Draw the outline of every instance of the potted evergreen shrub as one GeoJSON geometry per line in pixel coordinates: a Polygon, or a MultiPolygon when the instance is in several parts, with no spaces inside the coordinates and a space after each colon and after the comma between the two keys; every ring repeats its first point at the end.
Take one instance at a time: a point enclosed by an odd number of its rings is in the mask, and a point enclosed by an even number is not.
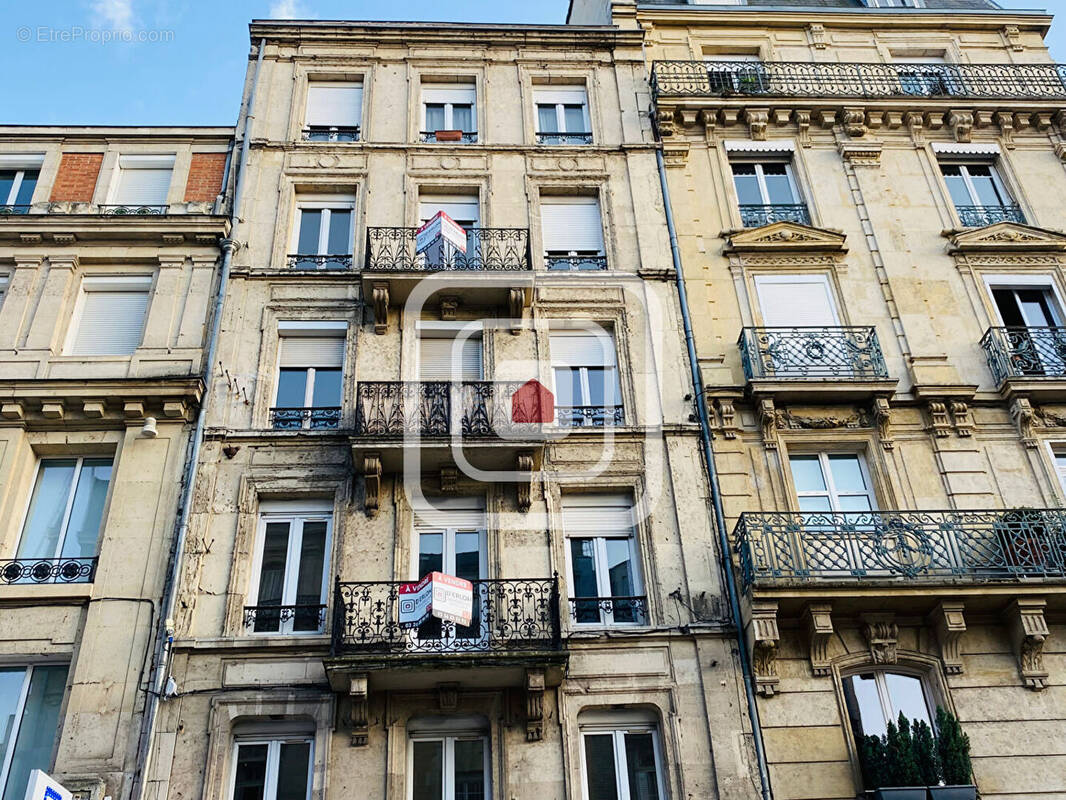
{"type": "Polygon", "coordinates": [[[944,785],[929,785],[929,797],[933,800],[976,800],[977,793],[976,786],[972,784],[972,768],[970,756],[970,745],[968,737],[962,730],[957,719],[942,708],[938,706],[936,714],[937,740],[937,756],[944,785]]]}
{"type": "Polygon", "coordinates": [[[888,722],[887,733],[882,740],[882,747],[884,754],[884,769],[873,784],[875,800],[927,800],[926,788],[927,784],[923,781],[910,724],[901,711],[897,723],[888,722]]]}

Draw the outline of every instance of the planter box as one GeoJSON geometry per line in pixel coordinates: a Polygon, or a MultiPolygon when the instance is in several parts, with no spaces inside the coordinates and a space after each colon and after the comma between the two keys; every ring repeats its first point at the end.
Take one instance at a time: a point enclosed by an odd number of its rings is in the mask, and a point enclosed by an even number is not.
{"type": "Polygon", "coordinates": [[[977,794],[976,786],[972,785],[954,785],[952,786],[945,786],[929,787],[928,790],[930,800],[976,800],[977,794]]]}
{"type": "Polygon", "coordinates": [[[927,791],[927,787],[889,787],[874,790],[874,800],[928,800],[927,791]]]}
{"type": "Polygon", "coordinates": [[[438,130],[434,132],[435,138],[437,142],[460,142],[464,133],[460,130],[438,130]]]}

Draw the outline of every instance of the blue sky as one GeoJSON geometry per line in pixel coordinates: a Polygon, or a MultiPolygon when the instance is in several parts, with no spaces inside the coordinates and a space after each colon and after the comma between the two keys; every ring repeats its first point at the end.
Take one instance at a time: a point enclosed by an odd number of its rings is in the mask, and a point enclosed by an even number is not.
{"type": "MultiPolygon", "coordinates": [[[[568,0],[403,0],[390,3],[379,0],[101,0],[6,0],[0,27],[0,73],[7,76],[2,124],[232,124],[236,118],[248,47],[247,23],[251,18],[288,17],[332,19],[391,19],[520,23],[563,23],[568,0]],[[146,41],[103,41],[115,31],[141,37],[146,41]]],[[[1048,38],[1055,59],[1066,62],[1066,12],[1048,38]]],[[[1062,0],[999,0],[1007,8],[1057,7],[1062,0]]]]}

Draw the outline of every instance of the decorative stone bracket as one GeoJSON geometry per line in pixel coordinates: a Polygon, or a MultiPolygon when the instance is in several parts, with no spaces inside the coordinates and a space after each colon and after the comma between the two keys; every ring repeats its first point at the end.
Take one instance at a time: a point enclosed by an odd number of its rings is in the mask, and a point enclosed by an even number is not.
{"type": "Polygon", "coordinates": [[[351,730],[350,744],[354,747],[366,746],[368,742],[368,676],[364,672],[350,676],[349,695],[351,703],[351,709],[349,721],[351,730]]]}
{"type": "Polygon", "coordinates": [[[1034,691],[1040,691],[1046,688],[1049,675],[1043,661],[1043,651],[1046,640],[1050,633],[1044,614],[1046,603],[1045,598],[1018,598],[1008,607],[1007,613],[1019,669],[1020,676],[1026,687],[1034,691]]]}
{"type": "Polygon", "coordinates": [[[963,669],[960,648],[962,634],[966,631],[966,624],[964,616],[964,603],[954,601],[941,601],[929,616],[929,622],[936,632],[940,648],[942,660],[946,674],[963,674],[963,669]]]}
{"type": "Polygon", "coordinates": [[[518,474],[517,493],[516,500],[519,511],[527,512],[531,506],[533,479],[533,454],[529,452],[518,453],[516,460],[516,466],[518,474]]]}
{"type": "Polygon", "coordinates": [[[1038,443],[1034,433],[1035,413],[1030,401],[1026,398],[1016,398],[1010,407],[1010,414],[1026,447],[1031,448],[1037,447],[1038,443]]]}
{"type": "Polygon", "coordinates": [[[863,633],[869,647],[872,663],[877,664],[897,664],[898,636],[898,626],[895,621],[893,613],[879,613],[862,614],[863,628],[863,633]]]}
{"type": "Polygon", "coordinates": [[[883,449],[887,451],[894,449],[894,440],[892,436],[891,421],[891,407],[887,398],[882,397],[875,398],[872,407],[872,412],[877,423],[878,437],[883,449]]]}
{"type": "Polygon", "coordinates": [[[526,737],[528,742],[541,741],[543,737],[543,698],[545,686],[545,675],[544,670],[536,669],[526,669],[526,737]]]}
{"type": "Polygon", "coordinates": [[[765,398],[760,401],[758,409],[758,414],[764,445],[768,449],[778,449],[778,441],[777,416],[773,400],[769,398],[765,398]]]}
{"type": "Polygon", "coordinates": [[[959,437],[966,438],[971,437],[975,428],[975,424],[968,403],[961,400],[951,400],[938,399],[929,401],[928,408],[931,422],[930,431],[938,438],[946,438],[950,436],[953,430],[959,437]]]}
{"type": "Polygon", "coordinates": [[[809,640],[810,660],[813,674],[817,677],[824,677],[831,675],[831,667],[828,652],[828,645],[834,631],[831,615],[832,603],[812,603],[807,606],[803,617],[809,640]]]}
{"type": "Polygon", "coordinates": [[[364,456],[363,463],[363,470],[365,490],[365,498],[364,502],[365,512],[368,517],[374,516],[380,508],[380,496],[382,469],[380,455],[376,453],[369,453],[364,456]]]}
{"type": "Polygon", "coordinates": [[[387,332],[388,322],[388,315],[390,300],[390,295],[389,284],[386,282],[373,283],[372,290],[372,304],[374,315],[374,330],[375,334],[382,335],[387,332]]]}
{"type": "Polygon", "coordinates": [[[776,663],[777,646],[780,638],[777,616],[778,604],[776,600],[752,600],[749,639],[752,667],[757,691],[761,696],[770,697],[774,695],[779,684],[776,663]]]}

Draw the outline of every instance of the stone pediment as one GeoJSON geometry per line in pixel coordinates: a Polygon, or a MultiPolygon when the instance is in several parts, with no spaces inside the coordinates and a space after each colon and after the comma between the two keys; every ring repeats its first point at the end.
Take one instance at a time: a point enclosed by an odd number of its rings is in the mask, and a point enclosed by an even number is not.
{"type": "Polygon", "coordinates": [[[1059,232],[1012,222],[1000,222],[985,227],[947,232],[950,243],[950,253],[963,252],[1066,251],[1066,236],[1059,232]]]}
{"type": "Polygon", "coordinates": [[[809,251],[832,252],[846,252],[846,236],[840,232],[787,221],[780,221],[756,228],[743,230],[727,234],[725,252],[792,252],[809,251]]]}

